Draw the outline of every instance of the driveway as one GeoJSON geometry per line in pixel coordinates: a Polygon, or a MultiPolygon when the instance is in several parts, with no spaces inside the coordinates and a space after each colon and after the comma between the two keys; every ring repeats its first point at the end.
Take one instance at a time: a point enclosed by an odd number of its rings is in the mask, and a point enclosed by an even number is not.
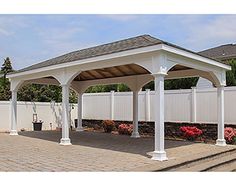
{"type": "Polygon", "coordinates": [[[147,167],[161,167],[167,164],[176,163],[186,156],[185,150],[190,157],[192,153],[196,153],[201,154],[209,148],[209,152],[213,150],[208,144],[195,144],[188,142],[166,140],[166,148],[167,154],[170,160],[165,162],[161,162],[153,161],[148,157],[146,153],[152,151],[154,142],[153,137],[148,137],[136,139],[125,136],[93,132],[71,132],[70,136],[73,146],[62,146],[58,144],[61,137],[61,132],[51,131],[42,131],[38,132],[22,132],[17,136],[9,136],[9,134],[4,133],[0,133],[0,171],[113,171],[148,170],[147,167]]]}

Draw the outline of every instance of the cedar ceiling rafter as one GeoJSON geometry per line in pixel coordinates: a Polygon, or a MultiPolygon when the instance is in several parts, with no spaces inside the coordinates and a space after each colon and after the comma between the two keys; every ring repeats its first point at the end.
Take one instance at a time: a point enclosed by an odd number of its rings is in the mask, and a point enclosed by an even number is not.
{"type": "Polygon", "coordinates": [[[97,77],[92,73],[90,72],[92,71],[85,71],[85,72],[95,79],[97,79],[97,77]]]}
{"type": "Polygon", "coordinates": [[[82,74],[84,73],[80,73],[79,77],[80,75],[80,80],[86,80],[86,77],[82,74]]]}
{"type": "Polygon", "coordinates": [[[131,65],[127,65],[128,68],[132,70],[131,71],[135,73],[136,74],[140,74],[140,72],[139,72],[131,65]]]}
{"type": "Polygon", "coordinates": [[[128,75],[130,74],[128,74],[122,70],[119,66],[115,66],[117,67],[113,67],[117,69],[117,71],[119,71],[123,76],[128,75]]]}
{"type": "Polygon", "coordinates": [[[96,70],[101,73],[102,73],[105,77],[107,73],[108,74],[112,77],[115,76],[116,77],[118,75],[112,74],[109,70],[101,69],[96,70]]]}
{"type": "Polygon", "coordinates": [[[98,70],[100,69],[97,69],[93,71],[97,71],[95,72],[97,73],[103,78],[107,78],[107,76],[103,73],[100,71],[98,70]]]}
{"type": "Polygon", "coordinates": [[[118,75],[113,72],[112,73],[112,69],[115,67],[111,67],[109,68],[105,68],[104,70],[111,74],[112,76],[116,76],[118,75]]]}

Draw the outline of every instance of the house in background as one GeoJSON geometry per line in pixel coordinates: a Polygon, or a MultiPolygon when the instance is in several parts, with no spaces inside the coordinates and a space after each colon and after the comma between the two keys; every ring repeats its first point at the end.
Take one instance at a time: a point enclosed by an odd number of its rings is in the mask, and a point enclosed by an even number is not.
{"type": "MultiPolygon", "coordinates": [[[[200,52],[198,53],[207,57],[213,58],[213,59],[221,61],[226,63],[227,65],[227,61],[232,59],[236,59],[236,44],[225,44],[227,45],[222,45],[217,47],[211,48],[200,52]]],[[[208,88],[213,87],[212,83],[208,80],[201,77],[200,77],[196,86],[196,87],[201,89],[204,88],[208,88]]]]}

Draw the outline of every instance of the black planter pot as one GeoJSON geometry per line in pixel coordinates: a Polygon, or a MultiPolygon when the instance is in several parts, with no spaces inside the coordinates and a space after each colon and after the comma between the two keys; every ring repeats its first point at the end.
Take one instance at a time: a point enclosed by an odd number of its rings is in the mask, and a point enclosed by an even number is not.
{"type": "Polygon", "coordinates": [[[79,120],[75,119],[74,118],[75,128],[77,128],[77,124],[78,126],[77,121],[79,120]]]}
{"type": "Polygon", "coordinates": [[[33,122],[33,127],[34,131],[41,131],[42,129],[42,122],[33,122]]]}

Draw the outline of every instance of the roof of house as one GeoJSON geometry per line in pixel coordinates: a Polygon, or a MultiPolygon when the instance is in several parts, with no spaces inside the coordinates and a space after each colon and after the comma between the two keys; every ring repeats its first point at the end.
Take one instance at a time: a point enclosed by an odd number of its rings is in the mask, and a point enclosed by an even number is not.
{"type": "Polygon", "coordinates": [[[218,60],[224,60],[235,59],[236,57],[236,44],[225,44],[227,45],[223,45],[216,47],[212,48],[199,52],[199,54],[212,58],[218,60]]]}
{"type": "MultiPolygon", "coordinates": [[[[50,59],[30,66],[17,71],[15,71],[15,73],[20,72],[22,72],[36,69],[49,66],[76,61],[89,58],[105,55],[115,53],[129,50],[134,49],[150,46],[161,44],[165,44],[170,46],[196,54],[204,57],[206,56],[204,56],[200,54],[183,48],[165,41],[156,38],[149,35],[142,35],[140,36],[139,36],[118,41],[93,47],[88,48],[68,53],[61,56],[50,59]]],[[[212,58],[208,57],[207,58],[211,59],[212,58]]]]}

